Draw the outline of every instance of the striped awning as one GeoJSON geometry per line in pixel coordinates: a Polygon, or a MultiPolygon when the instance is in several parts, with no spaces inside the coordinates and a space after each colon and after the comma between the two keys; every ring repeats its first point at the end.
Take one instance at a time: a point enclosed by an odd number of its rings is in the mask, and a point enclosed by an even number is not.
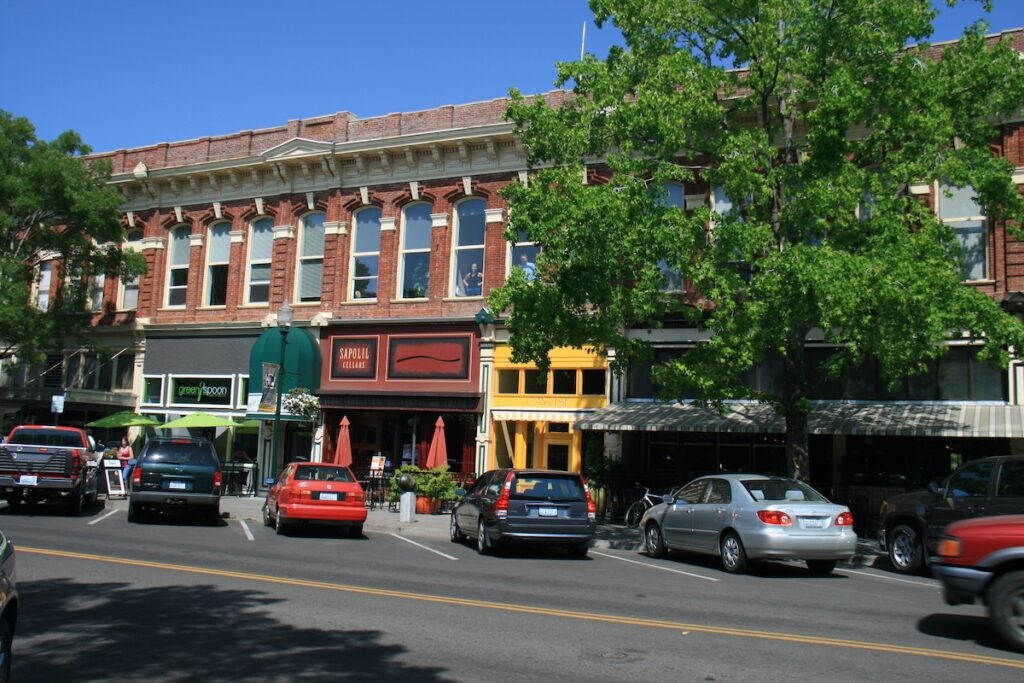
{"type": "Polygon", "coordinates": [[[565,411],[518,409],[491,409],[491,418],[495,421],[536,421],[559,422],[575,422],[594,413],[593,409],[583,410],[569,410],[565,411]]]}
{"type": "MultiPolygon", "coordinates": [[[[810,434],[967,437],[972,438],[1024,438],[1024,406],[998,404],[956,403],[909,404],[820,402],[812,404],[808,426],[810,434]]],[[[727,402],[724,415],[692,404],[676,403],[632,403],[618,404],[599,410],[576,422],[576,429],[608,431],[667,431],[690,432],[779,433],[785,432],[784,419],[767,404],[727,402]]]]}

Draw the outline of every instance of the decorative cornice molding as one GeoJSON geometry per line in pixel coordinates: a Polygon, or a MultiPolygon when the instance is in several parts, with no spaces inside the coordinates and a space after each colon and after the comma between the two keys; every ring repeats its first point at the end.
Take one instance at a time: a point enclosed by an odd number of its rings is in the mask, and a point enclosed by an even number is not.
{"type": "Polygon", "coordinates": [[[324,223],[325,231],[325,235],[343,235],[347,234],[347,221],[327,221],[324,223]]]}
{"type": "Polygon", "coordinates": [[[295,227],[291,225],[279,225],[273,227],[273,240],[282,239],[293,239],[295,236],[295,227]]]}
{"type": "Polygon", "coordinates": [[[229,233],[230,239],[230,243],[233,244],[238,243],[242,243],[244,239],[244,231],[232,231],[229,233]]]}
{"type": "Polygon", "coordinates": [[[485,209],[485,223],[501,223],[504,219],[504,208],[492,208],[490,209],[485,209]]]}
{"type": "Polygon", "coordinates": [[[320,311],[310,319],[310,327],[326,327],[332,318],[333,313],[329,311],[320,311]]]}
{"type": "Polygon", "coordinates": [[[141,241],[141,246],[143,250],[148,249],[163,249],[165,246],[165,237],[153,236],[151,237],[144,237],[141,241]]]}
{"type": "Polygon", "coordinates": [[[380,220],[380,231],[394,231],[396,226],[396,221],[395,217],[382,217],[380,220]]]}
{"type": "Polygon", "coordinates": [[[190,247],[202,247],[204,239],[204,234],[200,233],[194,233],[189,235],[189,241],[190,247]]]}
{"type": "Polygon", "coordinates": [[[440,228],[447,227],[448,223],[448,213],[436,213],[431,215],[431,224],[433,228],[440,228]]]}

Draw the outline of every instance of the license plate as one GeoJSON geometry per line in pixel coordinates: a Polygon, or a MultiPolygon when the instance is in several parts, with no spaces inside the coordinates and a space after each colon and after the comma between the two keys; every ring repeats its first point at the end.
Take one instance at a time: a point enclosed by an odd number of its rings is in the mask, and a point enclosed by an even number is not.
{"type": "Polygon", "coordinates": [[[319,498],[321,500],[338,501],[338,493],[334,492],[321,492],[319,498]]]}
{"type": "Polygon", "coordinates": [[[35,475],[21,475],[19,479],[19,484],[27,486],[36,486],[38,483],[38,477],[35,475]]]}
{"type": "Polygon", "coordinates": [[[168,483],[169,489],[178,490],[187,490],[187,483],[182,481],[172,481],[168,483]]]}
{"type": "Polygon", "coordinates": [[[803,528],[824,528],[825,524],[825,518],[801,518],[801,524],[803,528]]]}
{"type": "Polygon", "coordinates": [[[551,508],[543,507],[538,509],[539,516],[548,517],[558,517],[558,510],[555,508],[551,508]]]}

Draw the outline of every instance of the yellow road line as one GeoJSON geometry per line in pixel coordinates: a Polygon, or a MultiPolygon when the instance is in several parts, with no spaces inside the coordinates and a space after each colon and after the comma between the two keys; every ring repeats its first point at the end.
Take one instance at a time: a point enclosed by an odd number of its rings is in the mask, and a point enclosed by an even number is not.
{"type": "Polygon", "coordinates": [[[494,603],[478,600],[416,593],[234,571],[40,548],[18,546],[16,552],[172,571],[286,585],[442,604],[607,623],[678,630],[682,636],[687,632],[781,641],[896,654],[900,654],[1024,669],[1024,660],[873,642],[715,626],[554,609],[524,605],[494,603]]]}

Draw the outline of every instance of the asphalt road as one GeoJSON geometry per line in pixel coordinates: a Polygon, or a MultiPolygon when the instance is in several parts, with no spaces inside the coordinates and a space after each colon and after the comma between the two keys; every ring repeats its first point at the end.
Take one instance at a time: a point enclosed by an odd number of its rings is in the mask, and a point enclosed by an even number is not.
{"type": "Polygon", "coordinates": [[[1021,681],[1024,656],[1001,648],[978,607],[946,607],[933,579],[900,577],[873,569],[839,571],[831,577],[813,578],[797,564],[770,563],[739,577],[722,573],[714,561],[684,555],[656,561],[634,552],[592,551],[587,559],[573,559],[556,550],[529,550],[480,558],[471,547],[437,539],[370,533],[356,540],[325,529],[282,537],[256,523],[225,519],[215,528],[180,518],[129,526],[123,510],[97,509],[75,519],[45,508],[11,510],[0,504],[0,526],[16,544],[21,611],[14,649],[14,681],[169,680],[337,680],[510,681],[547,679],[723,681],[805,680],[890,681],[899,679],[1021,681]]]}

